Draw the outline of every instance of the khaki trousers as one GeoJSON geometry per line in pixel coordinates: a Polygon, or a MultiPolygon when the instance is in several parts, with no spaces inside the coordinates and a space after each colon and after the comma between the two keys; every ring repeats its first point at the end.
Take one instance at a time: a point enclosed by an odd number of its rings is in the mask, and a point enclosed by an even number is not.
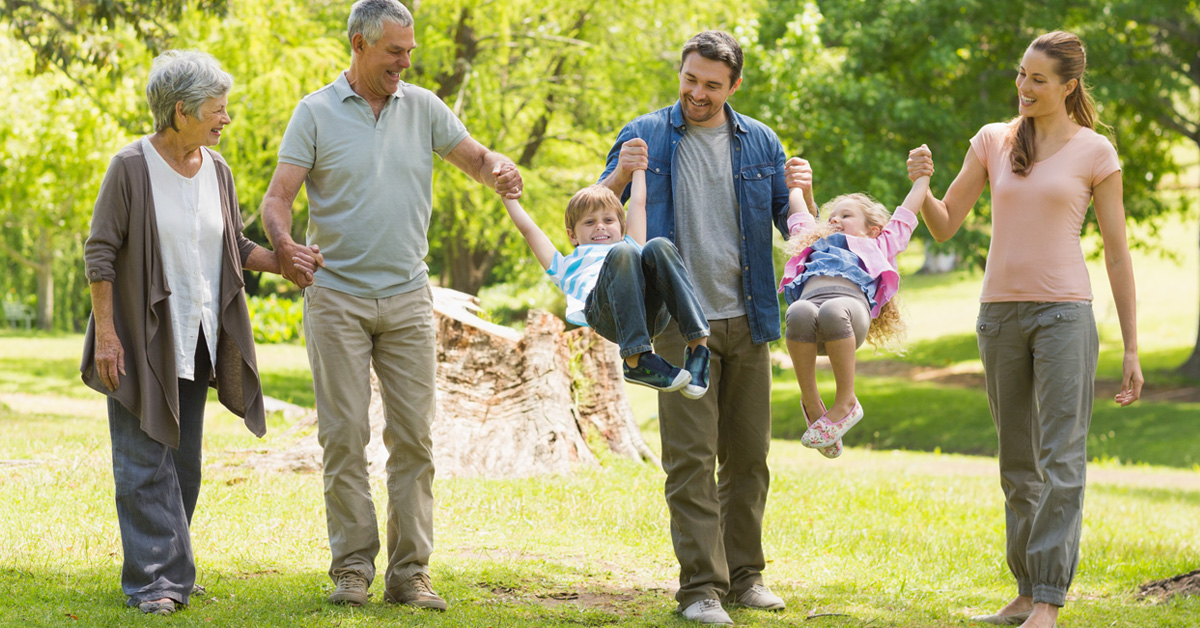
{"type": "Polygon", "coordinates": [[[1019,594],[1034,597],[1034,601],[1062,606],[1078,565],[1087,458],[1086,444],[1091,418],[1098,351],[1098,334],[1090,302],[1008,302],[981,304],[977,326],[978,344],[984,367],[989,404],[998,433],[1001,480],[1005,501],[1008,566],[1017,580],[1019,594]]]}
{"type": "MultiPolygon", "coordinates": [[[[675,597],[683,608],[705,598],[722,599],[729,593],[738,594],[761,582],[765,561],[762,545],[762,522],[770,479],[767,464],[771,428],[770,407],[771,374],[768,344],[753,344],[746,316],[710,322],[711,334],[707,342],[711,352],[710,385],[707,394],[699,400],[689,400],[677,392],[658,394],[659,419],[666,481],[665,490],[671,521],[672,542],[680,567],[680,587],[675,597]]],[[[653,344],[656,352],[674,365],[683,365],[685,343],[674,320],[653,344]]]]}
{"type": "Polygon", "coordinates": [[[323,449],[325,506],[332,558],[329,573],[335,580],[339,571],[360,571],[370,583],[375,575],[374,560],[380,549],[377,520],[370,490],[365,448],[369,440],[370,366],[374,367],[380,383],[385,420],[383,438],[387,451],[387,543],[388,563],[384,587],[393,588],[419,572],[427,572],[433,544],[433,468],[430,431],[435,409],[436,356],[431,291],[428,287],[382,299],[360,298],[326,288],[310,287],[305,290],[304,330],[314,383],[318,416],[318,439],[323,449]]]}

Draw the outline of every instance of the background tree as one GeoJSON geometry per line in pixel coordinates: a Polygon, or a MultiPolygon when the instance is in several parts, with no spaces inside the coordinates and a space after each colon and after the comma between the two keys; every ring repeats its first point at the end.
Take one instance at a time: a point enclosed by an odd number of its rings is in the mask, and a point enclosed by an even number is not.
{"type": "MultiPolygon", "coordinates": [[[[1193,0],[1165,0],[1153,3],[1143,3],[1121,0],[1096,11],[1097,18],[1086,23],[1081,30],[1089,45],[1089,58],[1095,67],[1097,91],[1110,105],[1111,117],[1119,121],[1118,128],[1159,151],[1144,163],[1133,161],[1122,152],[1123,164],[1127,171],[1157,186],[1165,177],[1179,173],[1172,149],[1182,137],[1195,149],[1200,150],[1200,4],[1193,0]]],[[[1198,328],[1196,344],[1190,356],[1177,370],[1181,374],[1200,381],[1200,332],[1198,328]]],[[[1164,203],[1174,202],[1176,208],[1184,208],[1185,196],[1153,195],[1164,203]]]]}

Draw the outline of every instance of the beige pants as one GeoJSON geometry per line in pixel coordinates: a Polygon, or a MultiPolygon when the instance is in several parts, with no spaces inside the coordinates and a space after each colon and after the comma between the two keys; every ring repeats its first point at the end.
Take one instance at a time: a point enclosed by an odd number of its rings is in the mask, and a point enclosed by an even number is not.
{"type": "Polygon", "coordinates": [[[330,578],[345,570],[360,571],[370,582],[375,576],[374,560],[379,551],[378,525],[369,485],[365,448],[369,440],[370,368],[373,364],[380,383],[385,419],[383,439],[389,454],[387,465],[387,541],[388,563],[384,587],[393,588],[419,572],[427,572],[433,544],[433,467],[430,430],[435,408],[436,355],[431,292],[428,287],[382,299],[366,299],[315,286],[305,289],[304,329],[314,383],[318,416],[318,439],[323,448],[325,505],[332,558],[330,578]]]}

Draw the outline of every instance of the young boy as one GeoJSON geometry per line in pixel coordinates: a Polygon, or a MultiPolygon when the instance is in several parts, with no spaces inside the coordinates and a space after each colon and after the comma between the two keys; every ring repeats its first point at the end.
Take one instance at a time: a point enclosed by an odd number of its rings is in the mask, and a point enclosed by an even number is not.
{"type": "Polygon", "coordinates": [[[591,327],[603,337],[619,345],[625,381],[667,392],[680,390],[685,397],[698,400],[707,391],[709,375],[708,323],[694,294],[690,279],[674,244],[662,237],[645,243],[646,223],[645,209],[646,189],[644,170],[634,172],[627,218],[617,197],[606,186],[592,185],[577,192],[568,204],[565,223],[574,251],[564,257],[515,199],[504,199],[505,208],[542,266],[567,297],[566,319],[573,324],[591,327]],[[687,344],[684,369],[675,367],[652,351],[651,338],[661,333],[673,315],[687,344]]]}

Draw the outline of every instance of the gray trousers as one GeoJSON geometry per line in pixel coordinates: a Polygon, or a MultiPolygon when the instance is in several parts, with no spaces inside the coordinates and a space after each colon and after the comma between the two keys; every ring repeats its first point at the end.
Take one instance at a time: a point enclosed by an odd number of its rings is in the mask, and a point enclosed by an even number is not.
{"type": "MultiPolygon", "coordinates": [[[[767,465],[771,424],[770,405],[771,371],[768,344],[752,344],[747,317],[710,321],[711,333],[707,343],[711,353],[709,390],[703,398],[691,401],[677,392],[658,394],[663,467],[667,474],[665,491],[670,517],[672,541],[680,567],[680,587],[675,598],[684,607],[705,598],[720,599],[730,592],[738,594],[761,582],[765,561],[762,545],[762,523],[770,477],[767,465]]],[[[683,364],[685,343],[674,320],[654,342],[654,351],[675,365],[683,364]]]]}
{"type": "Polygon", "coordinates": [[[140,420],[113,397],[107,397],[117,513],[123,552],[121,583],[129,605],[165,598],[187,605],[197,576],[190,539],[190,524],[200,492],[203,424],[211,363],[202,331],[197,346],[194,381],[179,379],[180,442],[178,449],[173,449],[149,437],[140,427],[140,420]]]}
{"type": "Polygon", "coordinates": [[[435,407],[436,355],[431,291],[428,287],[382,299],[367,299],[316,286],[305,289],[304,325],[318,412],[318,439],[323,449],[324,493],[331,554],[330,578],[346,570],[360,572],[370,583],[375,577],[374,560],[380,549],[376,513],[371,494],[365,449],[370,439],[369,407],[371,398],[370,371],[372,364],[379,379],[385,423],[382,437],[387,450],[387,542],[388,562],[384,588],[393,588],[419,572],[427,573],[433,546],[433,468],[431,430],[435,407]]]}
{"type": "Polygon", "coordinates": [[[1078,565],[1087,458],[1086,443],[1094,397],[1094,382],[1098,353],[1098,335],[1090,302],[1009,302],[981,304],[977,326],[978,342],[985,373],[989,405],[998,432],[1001,484],[1005,496],[1007,561],[1017,581],[1019,594],[1034,597],[1034,601],[1062,606],[1078,565]]]}

